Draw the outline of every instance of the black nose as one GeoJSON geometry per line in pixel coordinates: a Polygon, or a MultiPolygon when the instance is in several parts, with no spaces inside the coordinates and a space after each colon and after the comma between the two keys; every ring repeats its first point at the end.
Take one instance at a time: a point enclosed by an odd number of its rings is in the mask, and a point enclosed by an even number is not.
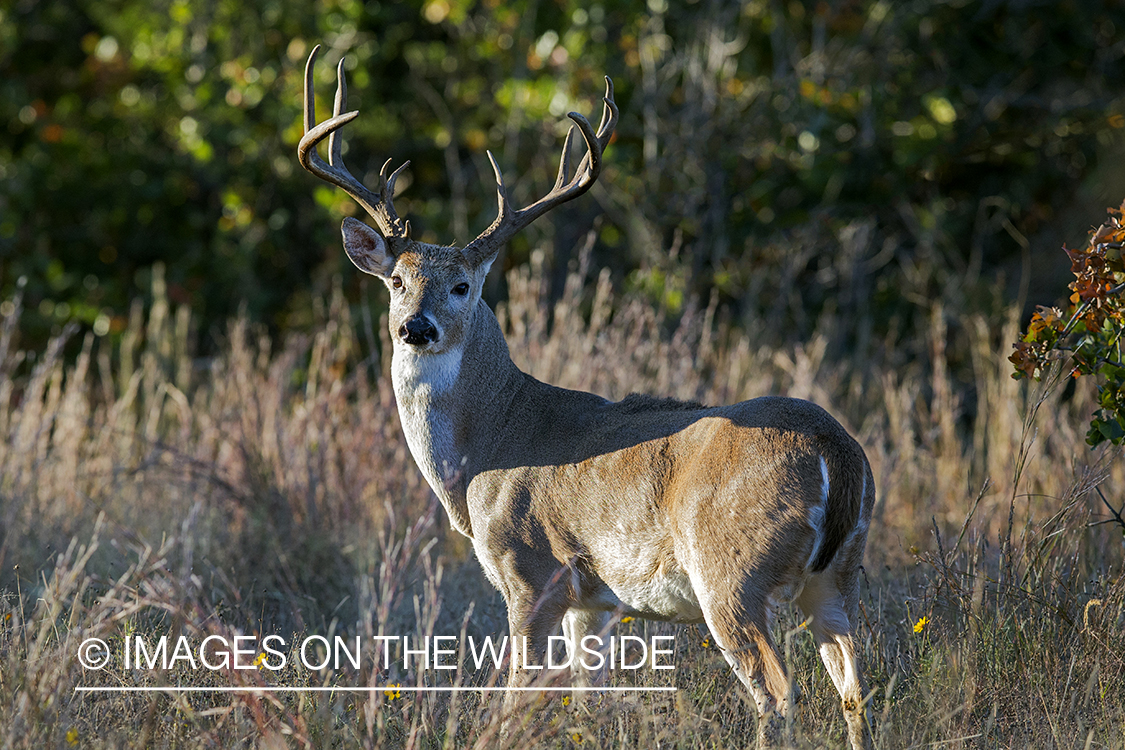
{"type": "Polygon", "coordinates": [[[399,328],[399,334],[405,343],[415,346],[422,346],[438,340],[438,332],[435,326],[424,315],[416,315],[408,320],[399,328]]]}

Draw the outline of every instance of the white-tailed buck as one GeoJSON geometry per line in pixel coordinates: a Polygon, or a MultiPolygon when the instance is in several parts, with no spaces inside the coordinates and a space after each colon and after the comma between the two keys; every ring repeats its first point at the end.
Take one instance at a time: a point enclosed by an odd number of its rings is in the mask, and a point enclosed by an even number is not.
{"type": "Polygon", "coordinates": [[[853,749],[871,746],[854,635],[859,595],[858,576],[875,495],[872,473],[861,446],[822,408],[802,400],[769,396],[719,408],[634,395],[619,402],[542,383],[515,367],[495,315],[481,298],[482,284],[501,247],[512,235],[552,208],[585,193],[596,180],[619,114],[608,77],[602,121],[596,132],[580,114],[570,113],[587,149],[573,173],[569,156],[575,127],[566,135],[556,184],[544,198],[522,209],[513,208],[494,157],[500,215],[489,228],[463,248],[416,242],[392,205],[395,179],[406,165],[389,174],[386,162],[373,192],[350,174],[342,162],[339,129],[359,114],[344,111],[346,94],[341,60],[333,118],[316,124],[313,90],[314,49],[306,65],[300,163],[313,174],[345,190],[370,214],[378,230],[350,217],[343,220],[343,246],[356,267],[383,280],[389,290],[393,385],[406,438],[414,459],[459,532],[470,538],[486,575],[507,600],[512,649],[510,685],[526,684],[536,673],[519,668],[520,663],[543,664],[549,637],[561,626],[572,650],[584,635],[598,633],[610,612],[681,623],[706,622],[716,643],[758,704],[760,742],[769,742],[793,702],[785,669],[770,633],[771,607],[792,600],[807,614],[824,663],[839,692],[853,749]],[[328,163],[315,149],[328,136],[328,163]]]}

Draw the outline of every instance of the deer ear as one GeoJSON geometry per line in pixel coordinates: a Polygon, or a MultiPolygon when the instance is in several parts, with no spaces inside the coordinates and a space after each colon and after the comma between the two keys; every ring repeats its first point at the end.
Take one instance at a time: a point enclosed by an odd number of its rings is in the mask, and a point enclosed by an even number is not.
{"type": "Polygon", "coordinates": [[[462,249],[462,257],[466,263],[477,269],[483,269],[482,276],[487,276],[491,267],[499,255],[500,248],[496,246],[495,250],[489,250],[483,253],[471,244],[462,249]]]}
{"type": "Polygon", "coordinates": [[[391,273],[395,261],[384,238],[377,232],[366,224],[351,217],[346,217],[342,224],[342,232],[345,251],[355,266],[366,273],[381,277],[385,277],[391,273]]]}

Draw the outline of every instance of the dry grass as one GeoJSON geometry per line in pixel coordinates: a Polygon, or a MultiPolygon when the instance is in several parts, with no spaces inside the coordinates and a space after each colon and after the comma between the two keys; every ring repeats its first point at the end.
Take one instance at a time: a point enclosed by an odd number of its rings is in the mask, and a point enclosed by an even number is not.
{"type": "MultiPolygon", "coordinates": [[[[77,694],[76,685],[197,686],[491,684],[492,672],[420,673],[365,662],[359,670],[125,670],[119,662],[93,673],[77,663],[78,644],[90,636],[106,639],[117,652],[127,636],[282,635],[291,646],[304,635],[500,635],[507,631],[502,600],[484,581],[467,542],[452,532],[404,446],[385,363],[373,354],[379,325],[353,321],[340,294],[327,301],[314,333],[273,343],[243,321],[232,322],[220,355],[204,362],[192,359],[190,312],[170,309],[157,274],[150,305],[137,304],[119,346],[87,336],[76,358],[64,359],[69,331],[35,354],[11,351],[19,300],[0,333],[0,739],[2,747],[496,747],[499,743],[494,694],[346,693],[77,694]]],[[[561,303],[547,310],[543,275],[533,268],[509,278],[510,300],[499,313],[516,362],[543,380],[619,398],[634,390],[719,403],[773,393],[809,398],[829,407],[866,447],[876,472],[880,499],[869,543],[862,626],[878,746],[1125,748],[1125,595],[1121,529],[1107,523],[1098,490],[1119,499],[1124,473],[1119,451],[1089,451],[1082,440],[1092,397],[1081,387],[1065,401],[1056,390],[1030,392],[1010,379],[1006,357],[1017,323],[961,315],[935,301],[924,355],[900,362],[896,340],[872,347],[868,357],[830,359],[842,321],[826,320],[809,342],[781,348],[715,320],[714,309],[690,309],[675,322],[637,299],[615,299],[607,278],[573,274],[561,303]]],[[[614,674],[610,684],[678,685],[677,694],[602,695],[567,706],[552,694],[508,746],[727,748],[747,744],[755,724],[753,708],[701,628],[634,622],[616,624],[616,633],[676,635],[675,673],[614,674]]],[[[804,699],[792,731],[796,747],[840,746],[844,727],[831,685],[794,613],[782,612],[777,627],[804,699]]]]}

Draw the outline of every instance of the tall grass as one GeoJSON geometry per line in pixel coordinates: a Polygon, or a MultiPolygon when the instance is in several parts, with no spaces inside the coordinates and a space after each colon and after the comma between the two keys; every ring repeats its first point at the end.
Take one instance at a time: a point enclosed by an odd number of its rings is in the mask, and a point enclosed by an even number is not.
{"type": "MultiPolygon", "coordinates": [[[[610,684],[677,685],[676,694],[604,695],[570,703],[548,695],[513,735],[500,736],[494,694],[283,693],[269,686],[493,685],[498,675],[463,664],[450,676],[367,660],[360,669],[219,671],[82,669],[77,645],[90,636],[107,640],[116,653],[127,636],[282,635],[291,646],[304,635],[502,635],[507,631],[503,602],[484,580],[467,541],[453,533],[406,450],[391,390],[383,329],[364,314],[356,321],[339,291],[325,301],[313,332],[274,341],[242,319],[231,322],[217,357],[194,359],[191,311],[171,308],[157,271],[149,303],[137,301],[117,342],[64,329],[42,352],[16,351],[20,299],[7,300],[0,338],[0,739],[4,747],[360,746],[365,747],[723,747],[744,745],[753,734],[755,711],[702,627],[617,622],[616,633],[675,635],[674,675],[614,673],[610,684]],[[75,686],[167,685],[263,687],[261,693],[76,694],[75,686]]],[[[1083,445],[1084,421],[1095,406],[1087,389],[1026,389],[1010,379],[1006,352],[1018,329],[1014,311],[998,322],[933,302],[923,356],[902,362],[898,341],[875,342],[864,357],[835,356],[846,321],[826,317],[810,340],[780,347],[775,336],[736,330],[710,306],[691,305],[679,316],[615,294],[606,273],[592,278],[584,258],[552,307],[540,266],[513,273],[499,316],[517,364],[542,380],[618,398],[635,391],[722,403],[773,393],[808,398],[828,407],[860,439],[873,463],[880,493],[866,560],[861,623],[877,742],[882,747],[1125,747],[1125,578],[1122,574],[1122,529],[1108,523],[1099,492],[1120,505],[1125,472],[1119,450],[1090,451],[1083,445]]],[[[844,728],[835,693],[795,612],[783,611],[776,630],[803,698],[791,732],[794,747],[839,746],[844,728]]]]}

